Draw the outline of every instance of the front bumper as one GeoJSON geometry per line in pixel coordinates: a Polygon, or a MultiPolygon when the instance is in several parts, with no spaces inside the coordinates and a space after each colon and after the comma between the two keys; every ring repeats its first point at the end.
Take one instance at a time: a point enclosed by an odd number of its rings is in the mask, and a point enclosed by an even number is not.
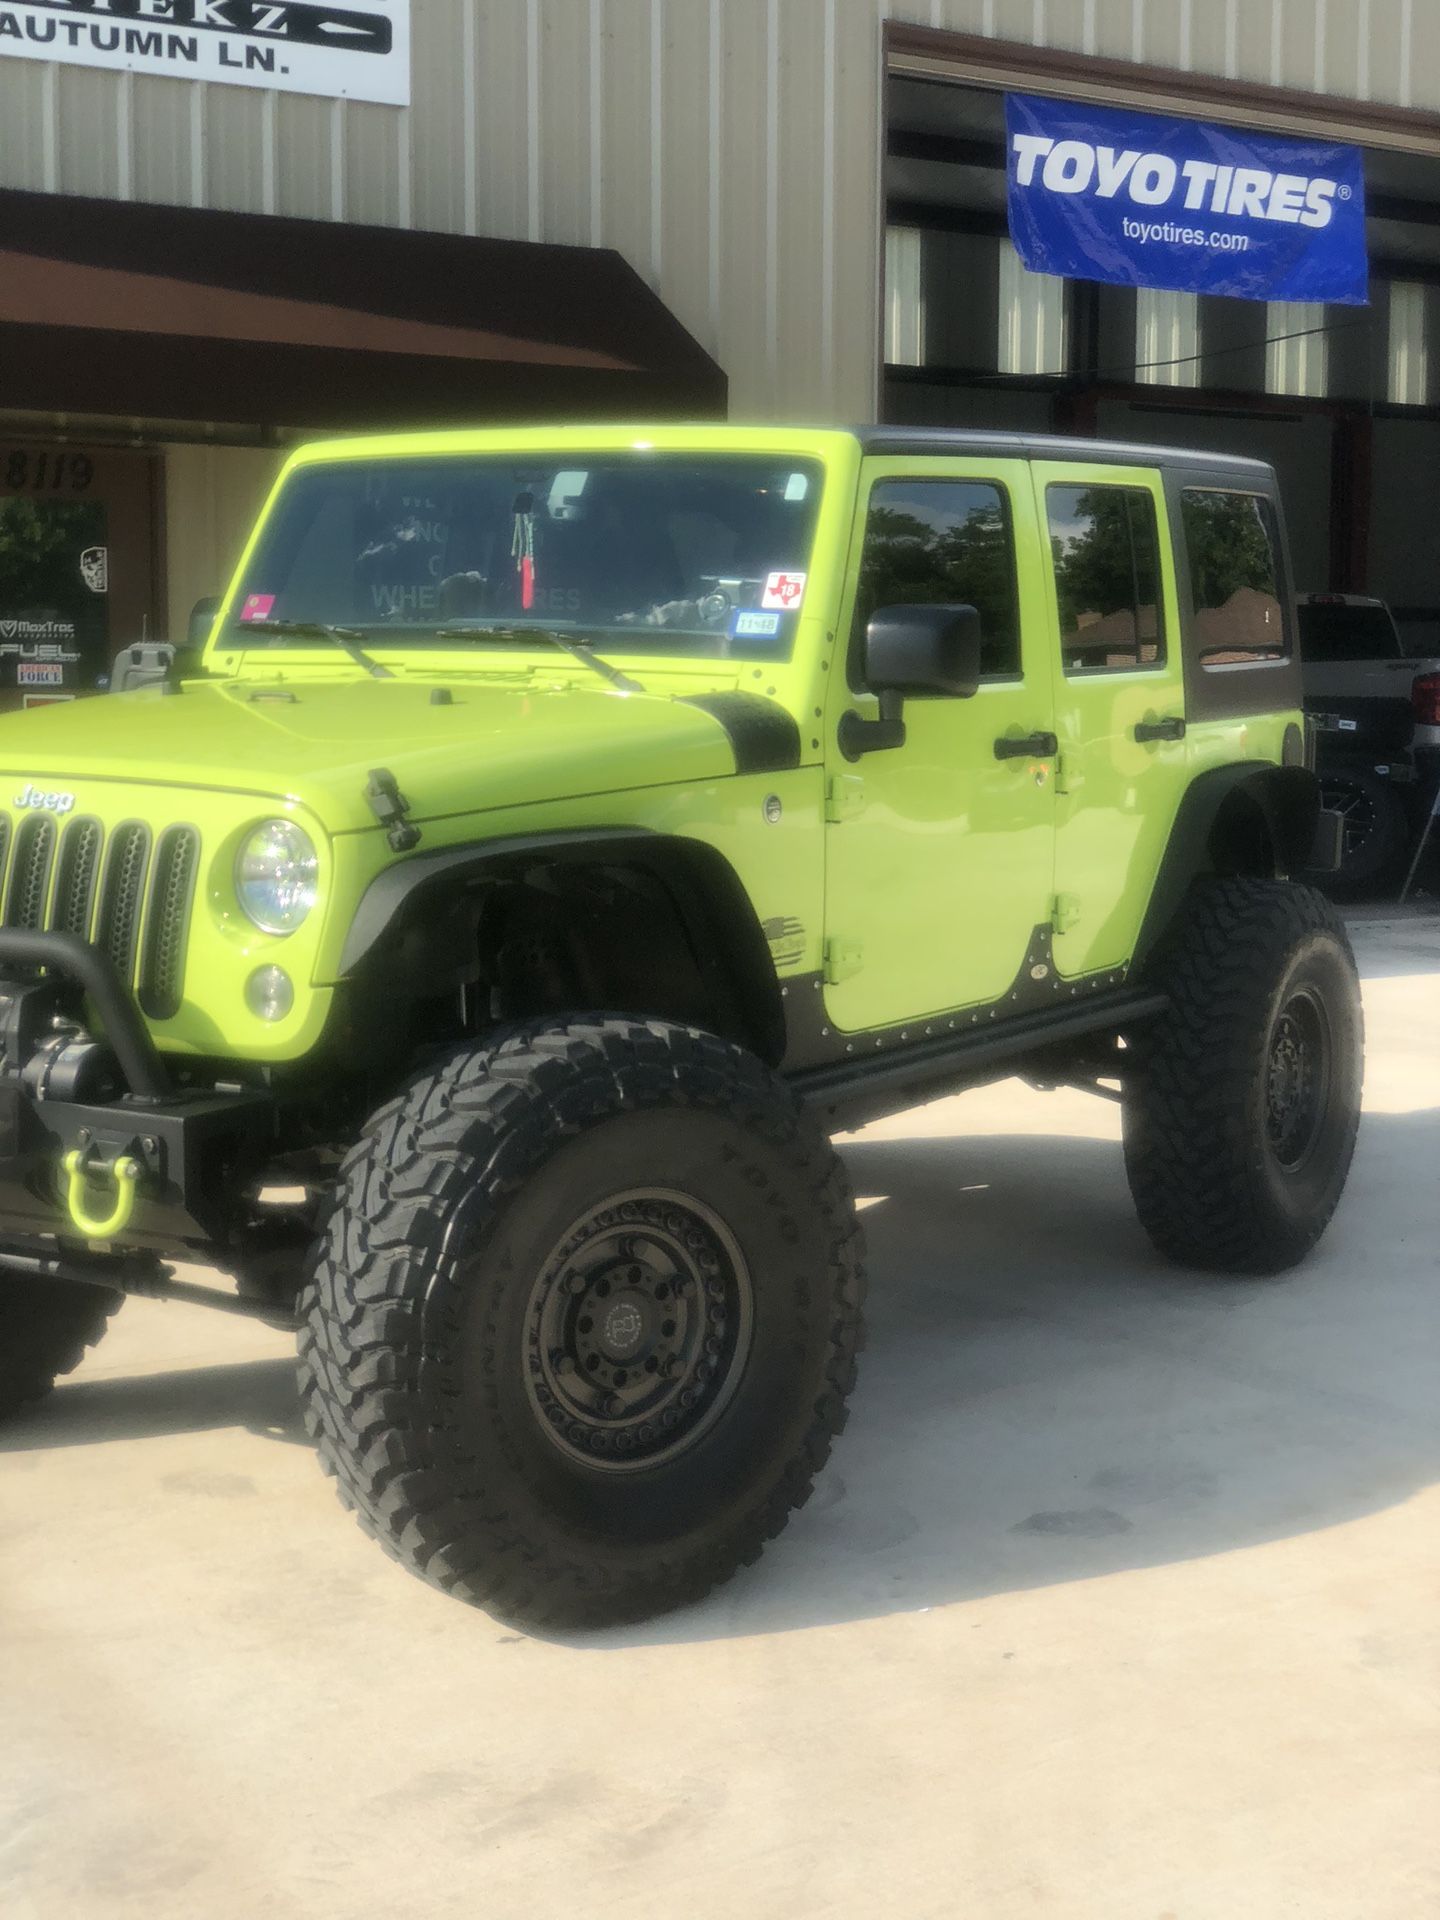
{"type": "Polygon", "coordinates": [[[265,1089],[176,1088],[129,990],[104,952],[70,934],[0,928],[0,1230],[171,1251],[223,1245],[234,1231],[246,1191],[273,1148],[275,1104],[265,1089]]]}

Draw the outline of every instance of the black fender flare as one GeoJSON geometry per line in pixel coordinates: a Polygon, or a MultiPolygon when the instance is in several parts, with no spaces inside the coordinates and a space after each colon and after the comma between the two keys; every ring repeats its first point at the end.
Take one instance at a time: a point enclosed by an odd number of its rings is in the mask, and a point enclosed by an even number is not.
{"type": "Polygon", "coordinates": [[[1274,852],[1273,871],[1280,876],[1303,869],[1309,862],[1320,817],[1320,787],[1314,772],[1304,766],[1246,762],[1210,768],[1193,779],[1178,809],[1136,945],[1131,974],[1140,974],[1176,914],[1194,879],[1209,871],[1210,840],[1223,808],[1238,795],[1254,802],[1265,823],[1274,852]]]}
{"type": "Polygon", "coordinates": [[[780,985],[767,942],[748,892],[729,861],[705,841],[633,827],[542,832],[446,847],[399,861],[375,876],[360,899],[342,949],[338,972],[346,981],[363,972],[391,938],[443,912],[461,894],[495,880],[518,879],[536,868],[562,865],[635,870],[659,882],[675,907],[714,1005],[731,1034],[740,1035],[769,1065],[777,1065],[785,1048],[785,1020],[780,985]]]}

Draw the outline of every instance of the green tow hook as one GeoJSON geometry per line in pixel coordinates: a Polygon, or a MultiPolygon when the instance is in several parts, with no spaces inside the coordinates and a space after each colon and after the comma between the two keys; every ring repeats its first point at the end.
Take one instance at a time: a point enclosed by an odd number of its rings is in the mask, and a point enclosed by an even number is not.
{"type": "Polygon", "coordinates": [[[109,1239],[124,1231],[133,1214],[141,1166],[132,1156],[119,1156],[109,1169],[116,1184],[115,1206],[110,1215],[103,1219],[93,1217],[86,1211],[86,1176],[84,1151],[73,1149],[65,1154],[62,1164],[67,1180],[66,1202],[71,1219],[80,1233],[89,1239],[109,1239]]]}

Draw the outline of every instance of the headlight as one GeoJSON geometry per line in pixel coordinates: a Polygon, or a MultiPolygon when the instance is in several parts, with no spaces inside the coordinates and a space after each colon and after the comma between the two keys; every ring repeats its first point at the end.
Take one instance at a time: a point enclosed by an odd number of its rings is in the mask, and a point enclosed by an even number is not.
{"type": "Polygon", "coordinates": [[[310,837],[292,821],[275,818],[258,827],[243,844],[236,863],[236,891],[243,910],[259,929],[274,934],[288,934],[296,930],[315,906],[318,888],[318,857],[310,837]]]}

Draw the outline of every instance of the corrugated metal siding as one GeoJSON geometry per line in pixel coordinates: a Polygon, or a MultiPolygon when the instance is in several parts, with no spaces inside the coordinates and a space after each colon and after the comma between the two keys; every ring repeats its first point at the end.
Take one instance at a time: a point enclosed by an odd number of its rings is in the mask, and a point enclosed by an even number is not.
{"type": "Polygon", "coordinates": [[[1431,0],[900,0],[414,0],[414,106],[408,111],[147,77],[127,78],[0,58],[0,184],[618,247],[728,370],[735,414],[864,419],[873,412],[878,323],[880,51],[884,17],[1352,97],[1440,109],[1440,5],[1431,0]]]}
{"type": "Polygon", "coordinates": [[[166,447],[165,526],[167,638],[183,641],[191,608],[199,598],[221,593],[228,585],[244,539],[274,479],[281,455],[263,449],[177,444],[166,447]]]}

